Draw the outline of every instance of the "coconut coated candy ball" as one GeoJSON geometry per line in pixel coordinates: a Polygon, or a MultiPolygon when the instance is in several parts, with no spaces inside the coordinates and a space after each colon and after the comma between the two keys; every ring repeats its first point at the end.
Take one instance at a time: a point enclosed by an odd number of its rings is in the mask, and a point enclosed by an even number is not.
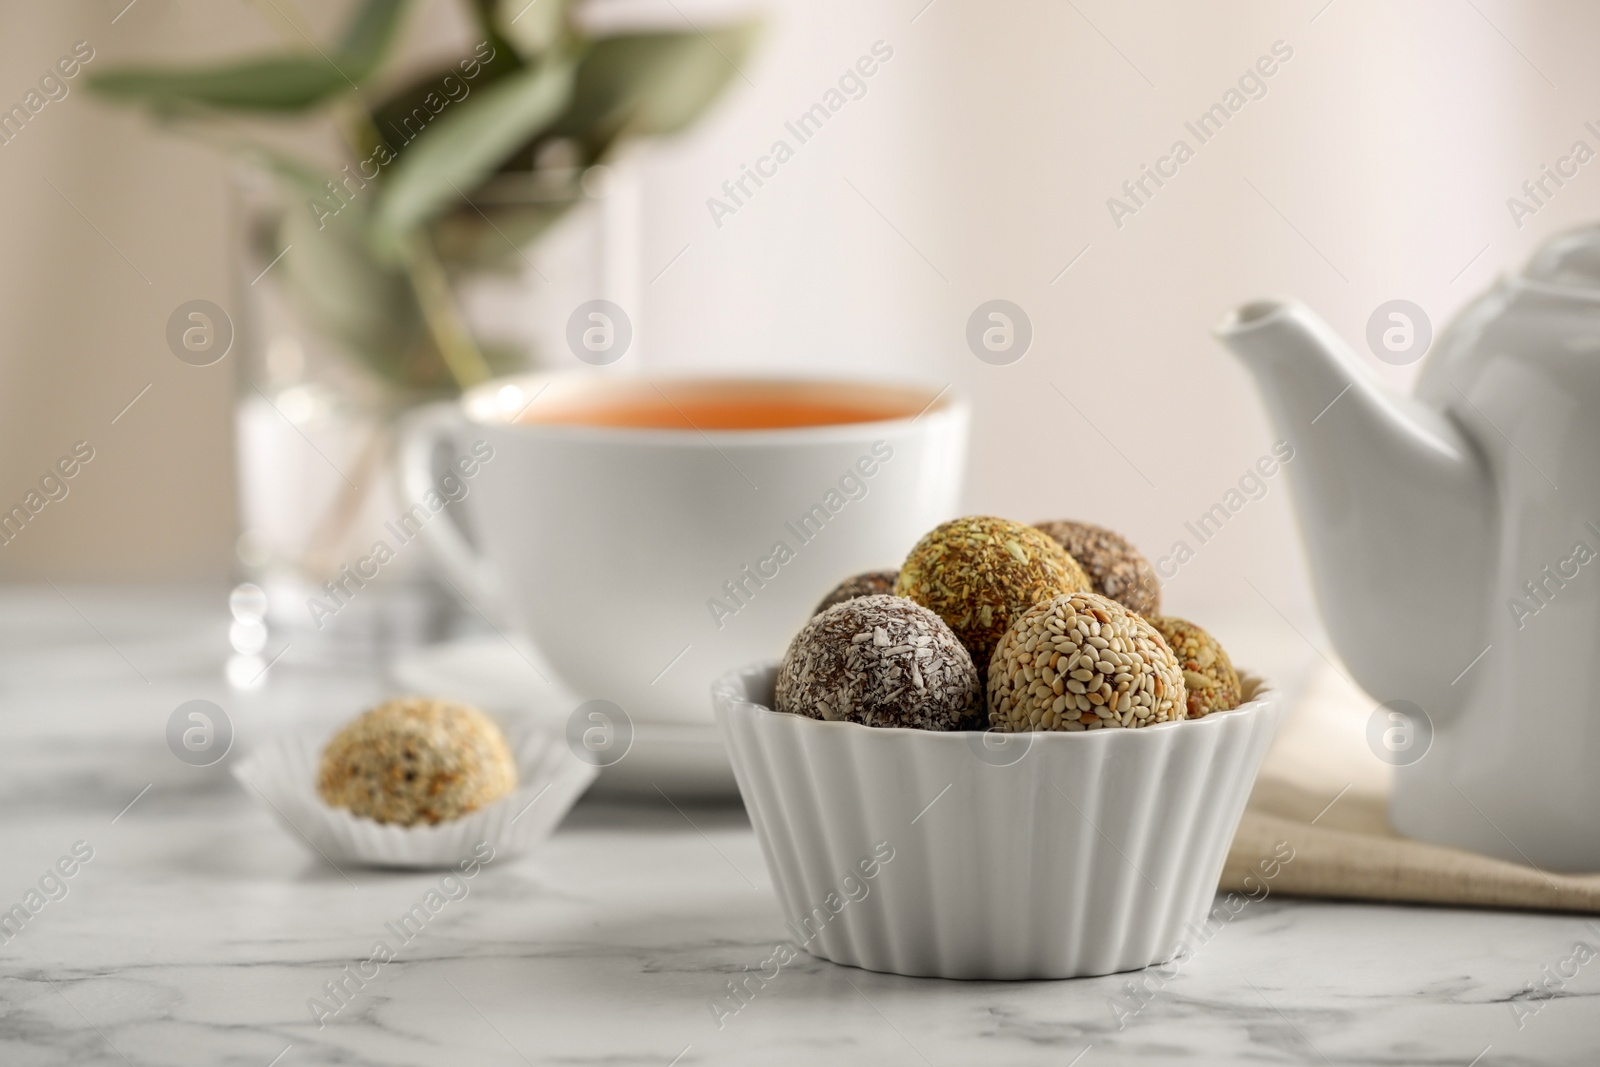
{"type": "Polygon", "coordinates": [[[1077,592],[1037,604],[1018,617],[996,647],[988,672],[988,708],[991,727],[1008,732],[1135,728],[1186,718],[1186,696],[1183,673],[1171,650],[1150,623],[1115,601],[1095,593],[1077,592]]]}
{"type": "Polygon", "coordinates": [[[967,650],[938,616],[906,598],[879,594],[846,600],[811,618],[792,641],[780,665],[776,683],[775,709],[822,720],[853,722],[872,727],[908,727],[946,731],[974,727],[981,714],[980,676],[967,650]]]}
{"type": "Polygon", "coordinates": [[[515,788],[517,772],[513,756],[498,726],[486,714],[465,705],[418,696],[388,701],[358,716],[331,739],[322,753],[317,786],[324,802],[378,822],[405,825],[434,824],[466,815],[508,795],[515,788]]]}
{"type": "Polygon", "coordinates": [[[1160,585],[1152,565],[1130,542],[1112,530],[1092,524],[1067,520],[1053,520],[1034,524],[1066,549],[1088,576],[1094,591],[1118,602],[1130,610],[1147,617],[1159,611],[1160,585]]]}
{"type": "Polygon", "coordinates": [[[1189,621],[1173,616],[1158,616],[1148,620],[1162,636],[1174,654],[1183,672],[1187,694],[1188,718],[1200,718],[1213,711],[1232,710],[1242,704],[1242,686],[1228,654],[1209,632],[1189,621]]]}
{"type": "Polygon", "coordinates": [[[819,614],[828,608],[848,600],[864,596],[893,594],[898,571],[873,571],[858,574],[846,579],[831,590],[814,609],[813,615],[819,614]]]}
{"type": "Polygon", "coordinates": [[[1066,550],[1039,529],[1001,518],[979,516],[956,519],[938,526],[915,545],[900,569],[895,592],[912,599],[936,612],[965,644],[979,670],[986,670],[992,651],[1014,618],[1034,605],[1060,595],[1091,589],[1090,581],[1066,550]]]}

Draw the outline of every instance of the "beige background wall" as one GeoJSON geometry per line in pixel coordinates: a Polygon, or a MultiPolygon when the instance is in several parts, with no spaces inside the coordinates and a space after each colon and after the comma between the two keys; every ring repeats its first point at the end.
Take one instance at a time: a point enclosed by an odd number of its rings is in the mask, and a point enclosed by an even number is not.
{"type": "MultiPolygon", "coordinates": [[[[1579,4],[1490,2],[1114,3],[1109,0],[782,2],[772,5],[773,31],[739,91],[692,137],[654,152],[645,162],[644,278],[682,257],[644,290],[642,363],[907,371],[954,384],[977,402],[970,506],[1026,518],[1075,513],[1115,524],[1157,554],[1272,444],[1245,375],[1207,338],[1208,325],[1230,304],[1266,292],[1300,295],[1358,345],[1371,309],[1394,296],[1419,302],[1437,323],[1549,232],[1593,217],[1600,206],[1600,161],[1590,165],[1519,231],[1504,200],[1599,118],[1592,54],[1600,13],[1579,4]],[[737,215],[716,227],[704,202],[880,38],[895,54],[849,106],[737,215]],[[1121,230],[1104,203],[1280,39],[1295,50],[1267,87],[1121,230]],[[979,364],[962,340],[970,310],[994,296],[1020,303],[1035,325],[1033,350],[1009,368],[979,364]],[[1067,392],[1095,424],[1089,427],[1055,391],[1067,392]]],[[[230,432],[233,360],[192,369],[168,354],[161,331],[175,304],[228,295],[226,166],[208,150],[163,134],[75,89],[0,151],[0,503],[15,500],[78,438],[94,444],[96,460],[0,557],[0,578],[203,578],[227,575],[234,529],[230,432]],[[114,426],[110,421],[147,383],[152,387],[114,426]]],[[[250,4],[141,0],[113,24],[122,2],[38,4],[0,4],[0,103],[15,100],[77,39],[94,44],[93,68],[145,57],[202,58],[277,45],[275,31],[250,4]]],[[[1247,576],[1298,618],[1311,610],[1281,483],[1240,515],[1169,587],[1170,602],[1190,609],[1239,599],[1247,576]]],[[[412,29],[412,49],[450,37],[453,13],[435,1],[412,29]]],[[[1402,386],[1409,370],[1371,367],[1402,386]]]]}

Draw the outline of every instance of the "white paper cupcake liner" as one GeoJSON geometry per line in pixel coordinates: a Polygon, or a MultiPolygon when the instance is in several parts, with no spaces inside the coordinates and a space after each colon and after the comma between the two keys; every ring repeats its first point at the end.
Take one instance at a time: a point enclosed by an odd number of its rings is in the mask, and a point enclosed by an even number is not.
{"type": "Polygon", "coordinates": [[[791,935],[807,952],[836,962],[897,974],[964,979],[1032,979],[1107,974],[1169,961],[1203,929],[1232,838],[1280,715],[1275,689],[1255,679],[1244,680],[1249,702],[1232,711],[1144,728],[1008,735],[1014,748],[993,750],[993,734],[872,728],[769,711],[776,667],[765,666],[727,674],[713,686],[713,703],[791,935]]]}
{"type": "Polygon", "coordinates": [[[296,839],[334,864],[403,868],[449,868],[471,855],[481,841],[493,847],[497,860],[525,853],[551,833],[596,776],[596,768],[574,757],[560,732],[528,723],[506,731],[518,766],[518,786],[511,795],[457,820],[409,827],[380,823],[325,804],[315,790],[319,761],[328,736],[288,735],[269,740],[231,768],[248,793],[266,806],[296,839]]]}

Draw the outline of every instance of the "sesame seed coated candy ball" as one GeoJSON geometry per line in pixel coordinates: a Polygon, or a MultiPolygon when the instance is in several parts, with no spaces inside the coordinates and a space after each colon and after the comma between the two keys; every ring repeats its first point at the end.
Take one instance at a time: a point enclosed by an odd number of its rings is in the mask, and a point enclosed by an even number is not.
{"type": "Polygon", "coordinates": [[[1095,593],[1077,593],[1058,597],[1030,608],[1013,623],[996,648],[988,673],[988,707],[991,727],[1005,732],[1068,731],[1117,727],[1140,727],[1186,718],[1186,697],[1183,674],[1174,655],[1150,623],[1113,600],[1095,593]]]}
{"type": "Polygon", "coordinates": [[[1186,620],[1172,616],[1158,616],[1150,619],[1150,623],[1164,638],[1183,671],[1187,695],[1188,718],[1198,718],[1214,711],[1232,710],[1242,703],[1242,686],[1228,654],[1209,632],[1186,620]]]}
{"type": "Polygon", "coordinates": [[[509,794],[516,785],[516,765],[504,737],[495,722],[479,710],[464,705],[421,697],[409,697],[389,701],[369,710],[345,726],[329,742],[322,753],[317,786],[324,802],[381,823],[432,824],[464,816],[509,794]]]}
{"type": "Polygon", "coordinates": [[[775,709],[817,719],[854,722],[873,727],[909,727],[945,731],[976,727],[982,713],[979,675],[968,652],[939,616],[907,599],[890,595],[871,595],[842,602],[813,617],[793,639],[777,672],[775,709]]]}
{"type": "Polygon", "coordinates": [[[1015,617],[1036,604],[1060,595],[1092,588],[1089,579],[1067,551],[1040,530],[1001,518],[977,516],[953,520],[936,527],[915,545],[900,569],[895,592],[930,608],[944,620],[968,648],[980,672],[986,670],[993,649],[1015,617]]]}
{"type": "Polygon", "coordinates": [[[1114,531],[1092,524],[1066,520],[1036,522],[1037,527],[1063,546],[1088,575],[1094,591],[1117,601],[1136,613],[1148,616],[1159,612],[1160,585],[1152,565],[1130,542],[1114,531]]]}
{"type": "Polygon", "coordinates": [[[873,571],[858,574],[846,579],[833,588],[822,600],[813,611],[813,615],[819,614],[828,608],[848,600],[869,595],[886,595],[893,594],[898,571],[873,571]]]}

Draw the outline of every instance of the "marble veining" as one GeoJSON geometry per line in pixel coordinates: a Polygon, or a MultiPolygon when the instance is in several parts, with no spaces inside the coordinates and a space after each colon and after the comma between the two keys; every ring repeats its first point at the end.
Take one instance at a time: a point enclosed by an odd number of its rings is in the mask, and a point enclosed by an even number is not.
{"type": "Polygon", "coordinates": [[[355,657],[341,669],[291,665],[255,692],[232,693],[222,681],[221,597],[66,591],[117,647],[107,646],[49,591],[10,591],[0,601],[0,908],[10,908],[78,840],[95,853],[0,951],[0,1064],[268,1065],[689,1064],[1122,1064],[1595,1064],[1600,1046],[1600,958],[1573,964],[1575,944],[1600,947],[1600,923],[1582,917],[1269,899],[1246,908],[1165,980],[1130,974],[1064,982],[972,983],[910,979],[836,966],[799,953],[735,1012],[713,1012],[732,981],[758,969],[787,940],[755,840],[741,808],[583,803],[538,854],[490,865],[369,979],[344,978],[439,876],[332,869],[290,838],[219,769],[185,767],[166,750],[162,732],[172,707],[197,695],[219,701],[235,719],[239,746],[302,721],[344,715],[386,690],[380,661],[355,657]],[[344,979],[338,1010],[318,1023],[307,1004],[344,979]]]}

